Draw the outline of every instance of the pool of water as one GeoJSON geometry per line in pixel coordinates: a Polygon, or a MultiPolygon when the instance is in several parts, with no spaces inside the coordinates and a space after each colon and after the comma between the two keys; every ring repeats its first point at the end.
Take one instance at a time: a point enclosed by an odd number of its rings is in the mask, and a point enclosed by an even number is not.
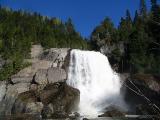
{"type": "Polygon", "coordinates": [[[80,117],[75,119],[64,118],[58,119],[53,119],[55,118],[51,119],[41,119],[43,118],[39,115],[29,114],[25,114],[23,115],[14,115],[0,116],[0,120],[160,120],[160,116],[156,116],[146,115],[148,116],[144,115],[139,116],[137,115],[129,115],[125,117],[105,117],[91,118],[92,119],[80,117]]]}

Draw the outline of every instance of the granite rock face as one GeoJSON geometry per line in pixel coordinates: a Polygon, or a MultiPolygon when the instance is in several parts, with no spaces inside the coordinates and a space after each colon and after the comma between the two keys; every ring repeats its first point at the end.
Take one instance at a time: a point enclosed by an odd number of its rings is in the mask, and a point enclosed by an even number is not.
{"type": "Polygon", "coordinates": [[[66,58],[68,54],[70,49],[68,48],[62,48],[60,49],[56,48],[52,48],[48,50],[43,51],[45,52],[40,56],[40,59],[48,61],[52,61],[52,67],[57,67],[61,68],[63,66],[65,59],[66,58]]]}
{"type": "Polygon", "coordinates": [[[38,114],[43,116],[44,117],[50,116],[65,115],[69,113],[74,109],[76,109],[79,101],[79,94],[80,94],[78,90],[71,87],[66,84],[67,75],[65,70],[63,66],[64,66],[65,61],[69,61],[70,60],[66,60],[69,53],[69,49],[65,48],[60,49],[54,48],[47,50],[45,50],[44,52],[42,48],[38,46],[34,46],[32,52],[32,59],[26,60],[32,63],[32,65],[23,69],[16,74],[12,76],[11,75],[10,81],[4,82],[6,81],[0,81],[0,115],[11,115],[28,114],[38,114]],[[33,50],[36,49],[36,51],[33,50]]]}
{"type": "Polygon", "coordinates": [[[57,68],[53,67],[55,68],[49,68],[47,74],[48,82],[51,83],[59,82],[63,82],[67,79],[67,75],[64,69],[57,68]]]}

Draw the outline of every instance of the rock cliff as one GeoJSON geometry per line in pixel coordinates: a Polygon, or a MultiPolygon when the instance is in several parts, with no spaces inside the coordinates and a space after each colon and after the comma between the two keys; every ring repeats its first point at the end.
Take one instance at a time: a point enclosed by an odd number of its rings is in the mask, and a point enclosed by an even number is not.
{"type": "Polygon", "coordinates": [[[79,100],[79,94],[80,94],[78,90],[70,87],[66,83],[67,76],[66,71],[67,70],[66,63],[70,49],[64,48],[60,49],[54,48],[43,51],[44,50],[40,47],[34,46],[32,50],[34,53],[31,52],[32,58],[27,60],[33,64],[28,67],[23,69],[16,74],[12,76],[11,77],[10,81],[1,81],[0,84],[0,115],[8,115],[31,114],[37,114],[43,117],[47,117],[48,118],[54,116],[61,115],[67,115],[72,112],[73,109],[76,109],[76,106],[79,100]],[[34,49],[36,49],[36,52],[34,52],[34,49]]]}

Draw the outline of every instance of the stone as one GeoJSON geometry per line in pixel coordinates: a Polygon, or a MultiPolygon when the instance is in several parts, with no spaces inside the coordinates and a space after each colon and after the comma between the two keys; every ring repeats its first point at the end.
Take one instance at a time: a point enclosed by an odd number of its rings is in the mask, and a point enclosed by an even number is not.
{"type": "Polygon", "coordinates": [[[52,66],[52,62],[51,61],[41,60],[36,60],[38,61],[32,64],[32,65],[25,68],[21,70],[15,75],[12,77],[16,76],[21,77],[33,77],[39,69],[47,69],[51,67],[52,66]]]}
{"type": "Polygon", "coordinates": [[[18,93],[19,94],[24,92],[29,91],[30,85],[30,83],[19,83],[14,85],[13,85],[16,90],[18,93]]]}
{"type": "Polygon", "coordinates": [[[125,117],[126,114],[123,112],[117,109],[113,109],[108,111],[107,111],[101,115],[98,115],[98,117],[125,117]]]}
{"type": "Polygon", "coordinates": [[[32,103],[27,103],[25,109],[25,113],[37,114],[41,114],[42,108],[43,110],[43,106],[42,102],[30,102],[32,103]]]}
{"type": "Polygon", "coordinates": [[[49,68],[48,71],[47,76],[49,84],[57,82],[64,82],[67,78],[67,76],[65,70],[60,68],[49,68]]]}
{"type": "Polygon", "coordinates": [[[33,105],[29,103],[34,103],[38,102],[38,96],[36,92],[34,91],[27,91],[25,92],[24,92],[18,95],[13,105],[12,110],[12,114],[26,113],[27,111],[27,109],[29,113],[29,111],[30,106],[31,106],[33,105]],[[28,105],[28,109],[27,108],[28,105]]]}
{"type": "Polygon", "coordinates": [[[42,113],[41,113],[44,119],[45,118],[51,118],[53,113],[54,113],[53,106],[51,103],[49,104],[44,106],[42,110],[42,113]]]}
{"type": "Polygon", "coordinates": [[[73,110],[77,110],[79,102],[80,97],[80,93],[79,90],[76,89],[69,86],[65,83],[58,83],[60,84],[54,83],[54,84],[50,84],[46,86],[42,92],[40,94],[40,99],[45,106],[50,105],[48,104],[52,104],[51,107],[47,107],[43,109],[43,116],[50,116],[52,114],[56,115],[58,111],[60,115],[62,113],[69,113],[73,110]],[[54,113],[49,113],[44,111],[51,111],[54,113]]]}
{"type": "Polygon", "coordinates": [[[1,102],[0,106],[1,110],[0,108],[0,114],[5,115],[11,115],[12,109],[13,106],[19,94],[20,94],[29,90],[29,84],[25,83],[18,83],[20,84],[11,85],[11,84],[7,86],[7,89],[6,94],[4,98],[1,102]]]}
{"type": "Polygon", "coordinates": [[[11,113],[12,107],[18,95],[18,92],[15,86],[11,85],[8,85],[7,88],[6,94],[4,98],[1,102],[0,107],[1,108],[0,111],[0,115],[11,115],[11,113]]]}
{"type": "Polygon", "coordinates": [[[45,51],[41,57],[41,59],[44,59],[48,61],[53,61],[54,62],[57,58],[59,55],[56,51],[52,51],[46,50],[48,51],[45,51]]]}
{"type": "Polygon", "coordinates": [[[7,86],[5,81],[0,81],[0,103],[2,101],[6,93],[6,88],[7,86]]]}
{"type": "Polygon", "coordinates": [[[57,67],[62,68],[63,65],[66,57],[68,55],[68,51],[71,49],[68,48],[50,48],[52,49],[45,50],[43,54],[42,54],[40,58],[41,60],[52,61],[52,67],[57,67]]]}
{"type": "Polygon", "coordinates": [[[38,85],[36,84],[31,84],[30,87],[30,91],[36,91],[38,89],[38,85]]]}
{"type": "Polygon", "coordinates": [[[54,84],[50,84],[48,85],[44,88],[45,89],[41,91],[40,94],[40,99],[43,103],[45,105],[50,104],[48,103],[52,103],[50,102],[55,99],[55,98],[58,93],[60,86],[61,85],[54,84]]]}
{"type": "Polygon", "coordinates": [[[17,75],[13,76],[12,75],[11,80],[13,84],[22,83],[31,83],[33,78],[33,76],[15,76],[17,75]]]}
{"type": "Polygon", "coordinates": [[[67,113],[63,112],[56,111],[58,112],[54,112],[51,117],[54,119],[64,119],[69,117],[67,113]]]}
{"type": "Polygon", "coordinates": [[[47,76],[47,69],[39,69],[36,73],[34,80],[34,81],[40,85],[46,85],[48,83],[47,76]]]}

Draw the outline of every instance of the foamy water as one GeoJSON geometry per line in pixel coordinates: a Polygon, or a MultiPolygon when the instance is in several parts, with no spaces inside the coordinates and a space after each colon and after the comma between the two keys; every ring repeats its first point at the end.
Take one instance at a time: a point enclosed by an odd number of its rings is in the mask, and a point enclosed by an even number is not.
{"type": "Polygon", "coordinates": [[[122,100],[123,101],[121,97],[120,92],[121,85],[119,76],[113,71],[109,63],[108,58],[99,52],[90,51],[72,50],[70,54],[70,62],[68,76],[67,84],[71,86],[80,90],[80,96],[79,111],[78,111],[81,115],[89,117],[95,117],[103,112],[104,109],[112,104],[113,105],[122,104],[122,100]]]}

